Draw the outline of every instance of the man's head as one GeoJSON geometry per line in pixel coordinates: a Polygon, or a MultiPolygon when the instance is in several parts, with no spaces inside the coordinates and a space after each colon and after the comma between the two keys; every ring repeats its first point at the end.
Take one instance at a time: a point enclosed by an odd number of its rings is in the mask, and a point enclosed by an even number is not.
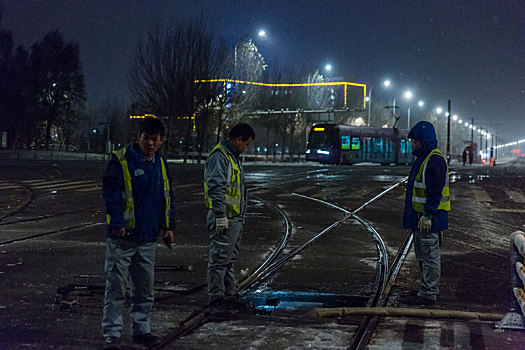
{"type": "Polygon", "coordinates": [[[408,135],[408,138],[412,139],[412,153],[418,157],[426,155],[431,151],[437,147],[437,140],[435,130],[433,126],[430,122],[424,121],[420,121],[411,129],[408,135]]]}
{"type": "Polygon", "coordinates": [[[229,133],[228,140],[234,147],[239,155],[248,149],[247,148],[253,139],[255,139],[255,133],[252,127],[246,123],[239,123],[232,128],[229,133]]]}
{"type": "Polygon", "coordinates": [[[146,118],[140,123],[139,136],[139,142],[140,148],[144,154],[148,158],[152,158],[159,149],[162,144],[164,135],[164,128],[162,123],[159,119],[155,118],[146,118]]]}

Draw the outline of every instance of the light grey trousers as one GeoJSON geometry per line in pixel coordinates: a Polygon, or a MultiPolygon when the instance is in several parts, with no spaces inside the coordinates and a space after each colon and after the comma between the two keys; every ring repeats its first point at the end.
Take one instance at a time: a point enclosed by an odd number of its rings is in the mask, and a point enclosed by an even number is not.
{"type": "Polygon", "coordinates": [[[417,260],[418,259],[421,272],[421,279],[418,296],[432,300],[436,300],[439,293],[439,283],[441,271],[441,250],[442,232],[422,232],[418,230],[414,230],[414,247],[417,260]]]}
{"type": "Polygon", "coordinates": [[[215,216],[210,209],[207,218],[208,228],[210,232],[210,240],[209,257],[207,269],[207,291],[210,302],[216,299],[227,296],[234,295],[236,291],[234,265],[240,249],[242,232],[244,223],[244,219],[240,218],[230,218],[227,230],[221,234],[217,233],[215,225],[215,216]]]}
{"type": "Polygon", "coordinates": [[[135,244],[117,239],[107,238],[107,244],[105,266],[105,277],[106,283],[102,323],[103,337],[120,337],[123,325],[122,313],[125,300],[125,292],[129,273],[131,284],[131,305],[130,314],[132,321],[132,329],[133,335],[138,335],[150,333],[150,319],[149,315],[154,301],[153,289],[156,243],[135,244]]]}

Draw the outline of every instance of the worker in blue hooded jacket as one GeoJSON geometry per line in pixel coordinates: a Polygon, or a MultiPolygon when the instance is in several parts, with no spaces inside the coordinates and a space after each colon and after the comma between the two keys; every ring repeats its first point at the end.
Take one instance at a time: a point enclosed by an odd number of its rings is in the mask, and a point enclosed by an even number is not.
{"type": "Polygon", "coordinates": [[[103,334],[105,338],[105,349],[120,349],[120,338],[123,326],[123,313],[126,285],[129,277],[131,293],[131,303],[130,314],[132,322],[132,339],[133,343],[149,346],[157,345],[159,338],[151,334],[150,323],[150,313],[154,300],[153,290],[155,257],[158,235],[162,234],[164,242],[169,246],[174,242],[175,217],[174,194],[168,164],[159,151],[164,139],[164,126],[158,118],[147,118],[141,121],[138,142],[113,152],[103,177],[103,193],[107,214],[105,274],[106,283],[102,322],[103,334]]]}
{"type": "Polygon", "coordinates": [[[439,292],[439,283],[441,271],[441,250],[442,234],[448,227],[448,213],[451,209],[449,194],[449,177],[446,159],[437,147],[437,139],[433,125],[426,121],[419,121],[410,131],[408,136],[412,143],[412,152],[416,157],[411,169],[407,184],[404,210],[403,227],[411,230],[414,235],[414,247],[421,271],[421,282],[417,292],[401,300],[405,303],[415,305],[430,305],[435,303],[439,292]]]}

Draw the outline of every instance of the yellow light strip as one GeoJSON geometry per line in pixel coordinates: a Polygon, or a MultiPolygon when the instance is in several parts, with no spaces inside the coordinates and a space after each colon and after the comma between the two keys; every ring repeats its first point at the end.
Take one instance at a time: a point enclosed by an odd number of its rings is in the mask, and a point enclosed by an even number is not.
{"type": "Polygon", "coordinates": [[[208,79],[206,80],[195,80],[194,83],[206,83],[221,82],[225,84],[226,82],[243,84],[260,86],[271,87],[296,87],[319,86],[331,86],[344,85],[344,106],[347,107],[347,88],[350,84],[350,86],[356,86],[363,87],[363,108],[366,109],[366,84],[347,82],[337,82],[315,83],[291,83],[287,84],[283,83],[275,83],[271,84],[267,83],[253,82],[237,80],[227,79],[208,79]]]}
{"type": "Polygon", "coordinates": [[[145,114],[141,116],[129,116],[129,119],[142,119],[151,117],[154,118],[158,118],[153,114],[145,114]]]}

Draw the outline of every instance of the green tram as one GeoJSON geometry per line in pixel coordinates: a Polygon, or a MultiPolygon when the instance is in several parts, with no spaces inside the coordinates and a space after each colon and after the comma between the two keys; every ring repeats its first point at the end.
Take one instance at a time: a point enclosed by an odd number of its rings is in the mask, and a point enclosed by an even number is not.
{"type": "Polygon", "coordinates": [[[323,164],[352,164],[365,162],[378,163],[383,165],[392,164],[411,164],[413,159],[412,153],[411,142],[408,138],[408,129],[367,127],[330,124],[317,124],[312,126],[308,137],[308,141],[305,160],[319,162],[323,164]]]}

